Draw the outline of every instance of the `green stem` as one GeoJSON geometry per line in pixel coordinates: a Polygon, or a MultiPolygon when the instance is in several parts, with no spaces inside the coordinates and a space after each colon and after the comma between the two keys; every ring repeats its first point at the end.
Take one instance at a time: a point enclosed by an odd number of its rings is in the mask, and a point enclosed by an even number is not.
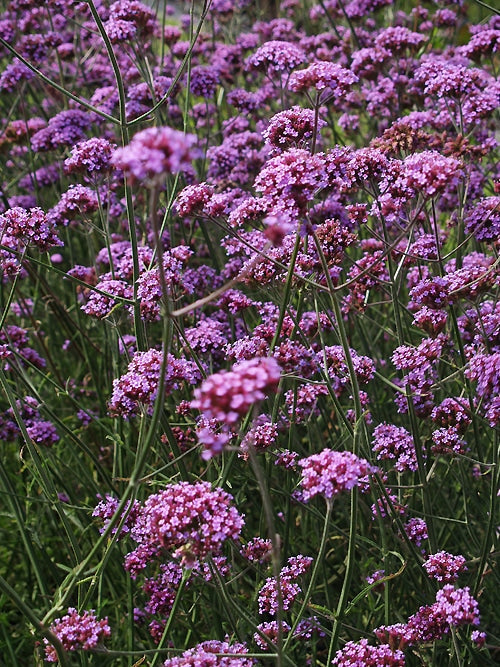
{"type": "Polygon", "coordinates": [[[354,487],[351,492],[351,505],[348,552],[346,562],[346,571],[338,604],[328,653],[327,665],[330,665],[337,647],[339,637],[346,608],[354,572],[356,543],[358,512],[358,488],[354,487]]]}
{"type": "Polygon", "coordinates": [[[321,539],[320,546],[311,575],[311,579],[298,614],[288,635],[286,642],[284,644],[283,649],[284,653],[292,640],[297,627],[302,618],[305,611],[310,601],[320,569],[323,565],[323,559],[326,547],[328,536],[328,529],[333,507],[333,503],[331,499],[326,500],[327,507],[321,539]]]}

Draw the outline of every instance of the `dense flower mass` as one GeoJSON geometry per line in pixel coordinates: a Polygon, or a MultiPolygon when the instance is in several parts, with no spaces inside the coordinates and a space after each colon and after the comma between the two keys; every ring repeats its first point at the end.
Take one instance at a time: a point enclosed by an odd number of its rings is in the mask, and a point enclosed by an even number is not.
{"type": "Polygon", "coordinates": [[[15,240],[23,244],[30,244],[35,246],[41,251],[45,251],[51,247],[64,245],[56,233],[54,224],[49,220],[42,210],[38,207],[31,208],[27,210],[20,207],[14,207],[4,212],[0,217],[1,242],[5,245],[10,245],[15,240]]]}
{"type": "Polygon", "coordinates": [[[271,40],[260,47],[247,59],[247,67],[251,69],[263,69],[271,74],[277,72],[289,71],[293,69],[304,62],[306,57],[304,51],[298,46],[289,42],[277,40],[271,40]]]}
{"type": "Polygon", "coordinates": [[[165,355],[160,351],[153,349],[143,352],[137,352],[128,366],[127,372],[113,383],[113,391],[109,403],[110,413],[132,416],[138,411],[140,405],[152,406],[156,398],[158,386],[162,372],[162,366],[164,366],[164,388],[165,394],[171,393],[180,387],[183,382],[194,384],[199,380],[200,374],[195,363],[182,359],[176,359],[170,354],[165,355]]]}
{"type": "Polygon", "coordinates": [[[462,555],[454,556],[444,551],[437,552],[439,553],[429,555],[423,565],[428,575],[438,580],[447,583],[453,582],[458,578],[459,574],[467,569],[465,566],[465,559],[462,555]]]}
{"type": "Polygon", "coordinates": [[[403,667],[406,665],[404,653],[399,650],[393,650],[389,645],[385,644],[375,646],[368,644],[368,639],[361,639],[358,643],[352,642],[348,642],[344,648],[338,651],[332,663],[338,667],[359,666],[372,665],[375,667],[381,667],[385,665],[393,667],[403,667]]]}
{"type": "Polygon", "coordinates": [[[165,2],[149,0],[5,0],[0,9],[0,510],[2,609],[5,660],[25,665],[64,658],[89,663],[150,660],[167,666],[332,665],[494,664],[496,658],[495,499],[498,493],[497,446],[500,421],[500,140],[500,20],[491,3],[468,0],[416,3],[387,0],[324,0],[165,2]]]}
{"type": "Polygon", "coordinates": [[[290,89],[296,92],[300,92],[315,89],[318,91],[327,91],[329,95],[338,98],[345,95],[353,84],[358,80],[356,75],[347,69],[334,63],[323,61],[319,61],[314,63],[304,70],[298,70],[291,75],[289,85],[290,89]]]}
{"type": "Polygon", "coordinates": [[[181,655],[176,657],[167,659],[164,663],[164,667],[252,667],[255,663],[254,659],[244,657],[248,650],[245,644],[230,644],[226,641],[210,640],[197,645],[193,648],[186,651],[181,655]]]}
{"type": "Polygon", "coordinates": [[[417,470],[417,461],[413,439],[411,435],[404,428],[386,424],[381,424],[374,429],[374,440],[372,448],[377,454],[377,460],[394,460],[394,468],[400,472],[406,470],[417,470]]]}

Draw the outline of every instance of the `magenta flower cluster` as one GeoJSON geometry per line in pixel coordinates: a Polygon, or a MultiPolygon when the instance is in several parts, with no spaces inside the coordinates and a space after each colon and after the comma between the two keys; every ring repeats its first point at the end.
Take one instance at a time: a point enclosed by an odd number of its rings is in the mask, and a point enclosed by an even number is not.
{"type": "Polygon", "coordinates": [[[191,403],[192,407],[199,410],[209,419],[216,419],[220,422],[229,426],[236,424],[247,412],[250,408],[266,398],[267,394],[276,391],[280,378],[280,368],[276,360],[270,357],[263,357],[240,362],[234,365],[231,371],[222,371],[207,378],[194,392],[195,399],[191,403]]]}
{"type": "Polygon", "coordinates": [[[376,468],[367,461],[350,452],[325,449],[318,453],[298,461],[298,466],[302,469],[301,488],[301,496],[305,503],[318,495],[330,500],[341,493],[350,491],[355,487],[367,483],[369,475],[376,472],[376,468]]]}
{"type": "Polygon", "coordinates": [[[137,517],[130,533],[133,540],[137,542],[138,547],[126,556],[126,567],[133,574],[145,568],[149,561],[157,557],[166,550],[188,567],[210,555],[220,555],[226,540],[238,538],[244,523],[243,518],[232,503],[232,496],[218,487],[213,490],[209,482],[199,482],[192,484],[185,481],[170,485],[159,493],[150,495],[141,507],[137,509],[137,517]]]}
{"type": "MultiPolygon", "coordinates": [[[[67,614],[62,617],[55,620],[50,627],[51,632],[56,636],[66,651],[86,650],[90,650],[103,643],[104,640],[111,635],[111,630],[108,624],[108,618],[98,619],[93,610],[85,611],[81,614],[74,608],[69,608],[67,614]]],[[[45,658],[48,662],[58,662],[58,657],[56,651],[53,646],[49,644],[47,640],[44,640],[46,645],[45,658]]]]}

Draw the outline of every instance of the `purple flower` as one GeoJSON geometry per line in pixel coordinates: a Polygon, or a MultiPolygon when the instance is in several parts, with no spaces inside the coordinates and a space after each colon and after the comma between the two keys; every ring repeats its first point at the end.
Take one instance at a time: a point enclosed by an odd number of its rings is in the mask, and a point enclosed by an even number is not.
{"type": "MultiPolygon", "coordinates": [[[[286,566],[282,568],[279,576],[281,595],[282,609],[286,610],[290,609],[293,603],[302,590],[295,580],[302,576],[308,571],[312,564],[313,558],[300,555],[298,556],[289,558],[286,566]]],[[[279,605],[277,581],[275,577],[269,577],[259,591],[258,600],[259,614],[267,613],[273,616],[277,615],[279,605]]]]}
{"type": "Polygon", "coordinates": [[[190,168],[193,157],[192,148],[196,141],[194,136],[186,134],[168,127],[152,127],[141,131],[134,135],[129,145],[115,150],[110,162],[116,167],[122,170],[131,181],[148,182],[157,179],[166,174],[184,171],[190,168]]]}
{"type": "Polygon", "coordinates": [[[393,53],[399,53],[405,50],[417,50],[427,38],[420,33],[414,32],[403,26],[392,26],[382,29],[375,39],[376,46],[387,49],[393,53]]]}
{"type": "Polygon", "coordinates": [[[68,190],[62,194],[58,203],[47,212],[47,219],[55,225],[64,226],[69,225],[71,221],[76,219],[80,216],[83,216],[97,211],[99,206],[99,201],[94,190],[80,184],[70,186],[68,190]]]}
{"type": "Polygon", "coordinates": [[[406,429],[389,424],[384,423],[377,426],[374,430],[374,437],[372,449],[377,455],[377,460],[394,460],[394,468],[399,472],[403,472],[407,470],[416,471],[418,466],[413,438],[406,429]]]}
{"type": "MultiPolygon", "coordinates": [[[[136,352],[125,374],[113,382],[113,392],[109,402],[109,410],[111,414],[127,417],[133,416],[139,409],[140,403],[150,408],[155,401],[161,369],[164,357],[163,352],[153,349],[142,352],[136,352]]],[[[166,395],[178,389],[184,381],[193,384],[199,381],[200,375],[195,363],[182,359],[177,359],[168,353],[165,368],[165,383],[164,390],[166,395]]]]}
{"type": "Polygon", "coordinates": [[[253,405],[265,399],[267,393],[276,391],[280,377],[280,367],[274,358],[265,357],[252,359],[235,364],[231,371],[222,371],[208,377],[194,393],[195,398],[190,405],[194,408],[198,409],[209,419],[215,418],[222,423],[230,426],[238,422],[253,405]]]}
{"type": "Polygon", "coordinates": [[[304,51],[298,46],[292,43],[278,40],[273,40],[265,43],[260,47],[247,59],[246,63],[247,69],[263,69],[271,75],[276,72],[288,72],[304,62],[306,58],[304,51]]]}
{"type": "Polygon", "coordinates": [[[242,557],[253,563],[265,564],[271,560],[272,552],[272,544],[270,539],[264,539],[260,537],[254,537],[239,550],[242,557]]]}
{"type": "Polygon", "coordinates": [[[340,493],[350,491],[355,487],[366,483],[368,475],[378,470],[367,461],[350,452],[325,449],[319,453],[298,461],[298,465],[302,468],[302,477],[300,484],[303,490],[302,495],[303,501],[307,502],[317,495],[321,495],[329,500],[340,493]]]}
{"type": "Polygon", "coordinates": [[[411,644],[433,641],[440,638],[449,633],[451,627],[456,628],[469,624],[478,625],[480,621],[478,605],[477,601],[471,596],[469,588],[455,589],[453,585],[447,583],[436,595],[436,600],[432,605],[420,607],[417,613],[409,618],[403,634],[405,640],[411,644]]]}
{"type": "Polygon", "coordinates": [[[264,451],[276,443],[278,436],[278,425],[271,422],[271,418],[266,415],[259,415],[243,438],[240,445],[242,452],[243,458],[248,458],[248,450],[250,446],[259,452],[264,451]]]}
{"type": "MultiPolygon", "coordinates": [[[[272,643],[276,644],[278,636],[278,623],[275,619],[274,621],[266,622],[260,624],[256,626],[258,630],[268,638],[272,643]]],[[[269,647],[267,642],[261,637],[259,633],[254,633],[254,642],[263,650],[268,650],[269,647]]],[[[290,625],[282,620],[281,625],[282,635],[286,636],[286,635],[291,629],[290,625]]]]}
{"type": "Polygon", "coordinates": [[[82,310],[88,315],[94,316],[98,319],[102,319],[108,316],[115,306],[120,303],[120,298],[133,299],[133,288],[124,281],[120,280],[114,280],[104,277],[97,283],[96,288],[101,292],[92,291],[86,303],[82,306],[82,310]],[[101,291],[107,293],[102,295],[101,291]]]}
{"type": "Polygon", "coordinates": [[[190,76],[190,89],[192,94],[198,96],[206,98],[212,97],[214,95],[220,80],[220,73],[214,66],[196,66],[191,69],[190,76]]]}
{"type": "Polygon", "coordinates": [[[290,77],[289,86],[290,90],[297,92],[307,91],[311,89],[315,89],[319,92],[326,91],[323,97],[333,97],[336,99],[343,97],[348,93],[353,84],[358,81],[358,77],[350,71],[335,63],[324,61],[317,61],[304,70],[299,70],[292,73],[290,77]]]}
{"type": "Polygon", "coordinates": [[[407,535],[410,540],[420,547],[423,541],[428,539],[428,534],[427,525],[424,519],[416,518],[412,518],[406,523],[404,527],[407,535]]]}
{"type": "Polygon", "coordinates": [[[4,212],[0,217],[0,240],[7,245],[3,240],[3,236],[5,235],[26,244],[31,244],[35,246],[43,252],[54,246],[62,246],[63,243],[56,234],[54,225],[41,209],[38,207],[27,209],[19,207],[15,207],[4,212]]]}
{"type": "Polygon", "coordinates": [[[230,644],[226,641],[210,640],[212,641],[206,641],[186,651],[179,656],[167,659],[164,663],[164,667],[252,667],[255,663],[254,659],[244,657],[248,650],[245,644],[230,644]],[[217,654],[224,654],[220,656],[217,654]]]}
{"type": "Polygon", "coordinates": [[[220,555],[226,539],[237,540],[244,524],[243,517],[232,504],[233,497],[220,488],[213,489],[208,481],[194,483],[180,482],[168,486],[162,491],[149,497],[139,509],[137,521],[131,530],[131,536],[138,543],[138,547],[126,557],[126,568],[133,573],[146,567],[147,563],[166,550],[170,551],[175,558],[181,559],[184,566],[191,567],[198,561],[204,560],[209,554],[220,555]]]}
{"type": "Polygon", "coordinates": [[[204,206],[211,198],[214,193],[214,188],[206,183],[201,183],[199,184],[186,186],[178,195],[176,201],[177,212],[181,216],[191,216],[202,211],[204,206]]]}
{"type": "Polygon", "coordinates": [[[28,81],[35,76],[34,72],[18,60],[7,65],[0,76],[0,90],[4,91],[7,93],[15,91],[18,86],[20,81],[28,81]]]}
{"type": "Polygon", "coordinates": [[[263,193],[278,211],[284,211],[288,208],[295,208],[304,209],[314,197],[315,193],[327,185],[325,158],[319,154],[311,155],[308,150],[293,148],[273,158],[267,162],[255,180],[254,186],[256,190],[263,193]]]}
{"type": "Polygon", "coordinates": [[[462,166],[460,161],[452,157],[447,157],[436,151],[425,151],[408,156],[402,163],[402,170],[390,187],[397,196],[412,197],[418,194],[431,198],[441,193],[447,188],[454,188],[458,184],[459,178],[462,174],[462,166]]]}
{"type": "Polygon", "coordinates": [[[77,109],[69,109],[60,112],[49,120],[48,126],[37,131],[31,138],[31,147],[34,152],[45,151],[49,151],[64,146],[72,146],[85,138],[85,132],[91,127],[92,119],[88,112],[77,109]]]}
{"type": "Polygon", "coordinates": [[[429,577],[431,577],[441,582],[450,583],[454,582],[462,572],[466,571],[465,563],[465,559],[462,555],[455,556],[445,551],[441,551],[434,554],[429,555],[423,565],[429,577]]]}
{"type": "Polygon", "coordinates": [[[117,145],[110,143],[106,138],[95,137],[90,139],[80,142],[73,147],[71,156],[65,160],[64,165],[66,173],[87,173],[91,175],[109,170],[111,167],[110,162],[113,151],[117,145]]]}
{"type": "Polygon", "coordinates": [[[293,147],[301,148],[307,147],[307,143],[311,138],[315,129],[318,131],[326,125],[326,121],[319,119],[315,120],[315,114],[313,110],[295,106],[290,109],[276,114],[270,119],[268,127],[264,130],[263,135],[265,142],[273,146],[275,153],[281,152],[293,147]]]}
{"type": "MultiPolygon", "coordinates": [[[[69,608],[67,614],[61,618],[56,619],[51,625],[50,629],[59,639],[64,649],[68,651],[83,650],[89,650],[94,648],[100,644],[106,638],[110,636],[111,632],[107,618],[99,620],[96,616],[94,610],[85,611],[80,615],[75,608],[69,608]]],[[[48,640],[44,638],[46,658],[47,662],[58,662],[58,657],[54,648],[50,646],[48,640]]]]}
{"type": "Polygon", "coordinates": [[[343,667],[356,666],[363,667],[367,665],[372,665],[376,667],[388,666],[395,667],[402,667],[406,664],[403,652],[399,650],[392,650],[388,644],[383,644],[376,646],[369,645],[367,639],[362,638],[358,643],[350,641],[340,650],[336,654],[332,664],[338,667],[343,667]]]}
{"type": "MultiPolygon", "coordinates": [[[[92,512],[92,516],[100,518],[103,522],[103,526],[99,529],[101,534],[104,532],[119,507],[119,500],[111,495],[106,494],[104,499],[100,500],[92,512]]],[[[119,540],[128,534],[137,520],[140,507],[139,501],[134,501],[132,506],[129,500],[124,512],[131,507],[131,508],[120,530],[119,540]]],[[[117,534],[117,526],[112,529],[113,534],[117,534]]],[[[102,499],[102,496],[97,497],[102,499]]]]}
{"type": "Polygon", "coordinates": [[[478,241],[483,241],[489,243],[493,243],[497,242],[500,236],[500,196],[492,196],[484,199],[467,211],[464,217],[465,230],[467,234],[473,234],[478,241]]]}

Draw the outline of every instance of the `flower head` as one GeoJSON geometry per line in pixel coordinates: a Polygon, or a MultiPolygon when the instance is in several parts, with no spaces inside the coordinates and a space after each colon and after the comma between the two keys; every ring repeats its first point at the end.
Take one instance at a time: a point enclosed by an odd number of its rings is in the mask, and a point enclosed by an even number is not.
{"type": "Polygon", "coordinates": [[[209,419],[214,418],[227,425],[232,425],[238,422],[240,418],[244,416],[252,405],[266,398],[266,393],[276,391],[280,377],[280,367],[275,359],[270,357],[263,357],[241,362],[233,366],[232,371],[222,371],[208,377],[194,393],[195,399],[191,402],[192,407],[198,409],[209,419]]]}
{"type": "Polygon", "coordinates": [[[323,495],[327,500],[343,492],[348,491],[365,482],[368,474],[376,472],[376,468],[367,461],[350,452],[344,451],[340,452],[324,448],[322,452],[298,461],[298,465],[302,468],[302,478],[300,483],[303,490],[302,497],[306,503],[317,495],[323,495]]]}
{"type": "MultiPolygon", "coordinates": [[[[89,650],[95,647],[111,634],[107,618],[99,620],[96,616],[93,610],[83,612],[83,614],[79,614],[75,608],[69,608],[67,614],[61,618],[56,619],[50,627],[51,632],[56,635],[65,650],[69,651],[82,650],[89,650]]],[[[56,651],[49,643],[47,639],[43,639],[46,646],[46,660],[49,662],[58,662],[58,657],[56,651]]]]}
{"type": "Polygon", "coordinates": [[[115,150],[111,159],[112,164],[122,170],[129,179],[142,182],[151,181],[166,174],[180,172],[189,168],[193,157],[192,148],[196,141],[195,137],[173,129],[169,127],[153,127],[141,131],[134,135],[129,145],[115,150]]]}

